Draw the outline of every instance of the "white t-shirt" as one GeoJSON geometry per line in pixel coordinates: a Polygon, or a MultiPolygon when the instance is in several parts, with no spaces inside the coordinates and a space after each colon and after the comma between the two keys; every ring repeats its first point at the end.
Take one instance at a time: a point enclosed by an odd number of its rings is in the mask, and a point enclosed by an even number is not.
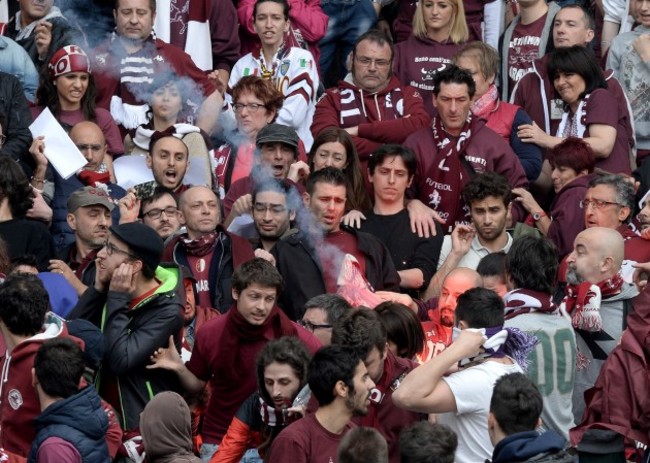
{"type": "MultiPolygon", "coordinates": [[[[462,257],[457,266],[457,268],[464,267],[472,269],[476,269],[481,259],[491,253],[491,251],[485,247],[481,245],[478,236],[474,236],[469,251],[462,257]]],[[[442,266],[452,250],[452,244],[451,235],[445,235],[439,256],[438,271],[442,266]]],[[[513,243],[513,237],[507,232],[507,243],[502,249],[494,252],[502,252],[508,253],[513,243]]]]}
{"type": "Polygon", "coordinates": [[[457,409],[457,413],[446,413],[439,415],[438,422],[450,427],[458,436],[458,446],[455,459],[455,463],[473,463],[482,462],[492,457],[493,448],[489,436],[487,423],[490,403],[495,382],[500,377],[508,373],[524,372],[516,363],[507,364],[489,360],[478,365],[462,370],[442,379],[447,383],[455,397],[457,409]]]}

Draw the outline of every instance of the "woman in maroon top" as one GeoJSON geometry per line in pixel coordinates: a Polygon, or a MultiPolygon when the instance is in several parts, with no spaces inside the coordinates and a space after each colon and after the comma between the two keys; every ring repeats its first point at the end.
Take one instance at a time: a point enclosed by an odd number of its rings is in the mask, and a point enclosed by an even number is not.
{"type": "Polygon", "coordinates": [[[573,250],[573,243],[576,236],[585,229],[584,218],[581,202],[585,196],[589,181],[594,170],[596,161],[593,151],[585,141],[578,138],[569,137],[549,151],[548,160],[552,168],[551,176],[556,194],[551,204],[548,216],[527,190],[522,188],[513,188],[513,193],[517,196],[515,200],[520,202],[529,213],[537,228],[556,245],[560,259],[573,250]]]}
{"type": "Polygon", "coordinates": [[[423,98],[426,110],[431,116],[435,115],[432,99],[433,77],[436,72],[443,69],[452,62],[452,58],[462,44],[468,40],[468,28],[466,23],[463,2],[458,0],[421,0],[417,5],[413,19],[413,33],[407,40],[396,45],[393,65],[395,74],[402,84],[411,86],[419,90],[423,98]]]}
{"type": "Polygon", "coordinates": [[[47,106],[58,121],[68,130],[80,121],[94,121],[101,129],[107,142],[109,156],[105,156],[104,161],[108,169],[112,172],[112,159],[124,153],[123,141],[118,128],[110,113],[104,109],[96,107],[96,89],[94,80],[87,55],[81,47],[74,45],[69,45],[57,51],[50,60],[47,66],[43,66],[38,90],[36,95],[39,106],[31,108],[32,116],[34,120],[47,106]]]}
{"type": "Polygon", "coordinates": [[[326,167],[335,167],[344,173],[348,181],[346,209],[351,210],[365,211],[370,209],[371,205],[358,155],[351,136],[345,130],[335,127],[331,127],[322,131],[315,139],[308,157],[308,165],[311,173],[326,167]]]}
{"type": "Polygon", "coordinates": [[[560,124],[555,136],[547,134],[536,124],[523,124],[519,126],[518,134],[522,141],[536,144],[542,148],[551,149],[568,137],[582,138],[594,152],[596,159],[596,167],[611,173],[631,174],[630,156],[630,147],[627,135],[630,131],[631,120],[625,115],[619,115],[617,99],[607,90],[608,86],[603,73],[592,51],[582,46],[574,46],[566,48],[558,48],[548,58],[548,75],[553,78],[554,87],[564,103],[564,110],[560,124]]]}

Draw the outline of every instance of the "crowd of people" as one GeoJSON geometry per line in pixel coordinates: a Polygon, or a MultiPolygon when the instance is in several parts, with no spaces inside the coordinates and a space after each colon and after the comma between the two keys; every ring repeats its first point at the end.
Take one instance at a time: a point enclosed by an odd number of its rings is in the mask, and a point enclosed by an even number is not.
{"type": "Polygon", "coordinates": [[[18,0],[0,5],[0,461],[46,463],[116,462],[321,463],[649,462],[650,271],[650,1],[487,0],[116,0],[108,10],[95,1],[18,0]]]}

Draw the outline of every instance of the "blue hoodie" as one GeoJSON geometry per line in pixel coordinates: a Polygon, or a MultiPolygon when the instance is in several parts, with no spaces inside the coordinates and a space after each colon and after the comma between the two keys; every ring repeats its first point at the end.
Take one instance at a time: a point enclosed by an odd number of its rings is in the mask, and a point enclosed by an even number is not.
{"type": "Polygon", "coordinates": [[[553,462],[564,463],[573,462],[574,458],[563,450],[566,442],[565,439],[553,431],[548,431],[542,434],[535,431],[530,431],[513,434],[500,441],[494,448],[492,463],[502,463],[525,462],[531,461],[538,462],[553,462]]]}

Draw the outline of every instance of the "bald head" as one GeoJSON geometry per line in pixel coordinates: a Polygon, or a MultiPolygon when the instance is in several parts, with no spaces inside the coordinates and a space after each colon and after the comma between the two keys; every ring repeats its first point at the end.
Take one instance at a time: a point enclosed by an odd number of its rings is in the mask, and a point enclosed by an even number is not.
{"type": "Polygon", "coordinates": [[[594,244],[596,250],[600,253],[601,257],[611,257],[618,268],[622,265],[624,258],[624,240],[621,234],[615,229],[600,227],[593,227],[583,231],[578,236],[582,235],[583,238],[589,242],[594,244]]]}
{"type": "Polygon", "coordinates": [[[445,326],[453,326],[454,322],[454,316],[458,297],[466,291],[472,288],[478,287],[482,287],[482,279],[479,273],[472,269],[463,267],[459,267],[451,271],[444,279],[438,303],[438,308],[440,312],[441,320],[441,324],[445,326]]]}
{"type": "Polygon", "coordinates": [[[201,237],[214,231],[219,223],[221,218],[219,201],[215,193],[209,188],[202,186],[195,186],[185,191],[181,196],[179,200],[179,207],[181,214],[181,223],[187,227],[188,236],[192,239],[196,239],[201,237]]]}
{"type": "Polygon", "coordinates": [[[567,273],[567,282],[571,284],[578,284],[584,281],[592,283],[598,283],[611,277],[620,271],[624,258],[624,241],[620,233],[613,229],[601,227],[592,227],[578,234],[574,242],[574,250],[567,259],[568,268],[567,273]]]}
{"type": "Polygon", "coordinates": [[[98,171],[101,166],[107,151],[107,147],[104,135],[100,127],[93,122],[87,121],[83,121],[76,124],[69,133],[70,137],[87,161],[84,170],[98,171]]]}
{"type": "Polygon", "coordinates": [[[443,285],[448,282],[452,282],[457,285],[462,285],[468,287],[466,288],[481,287],[482,285],[482,279],[480,275],[476,270],[464,267],[459,267],[452,270],[445,278],[443,285]]]}

